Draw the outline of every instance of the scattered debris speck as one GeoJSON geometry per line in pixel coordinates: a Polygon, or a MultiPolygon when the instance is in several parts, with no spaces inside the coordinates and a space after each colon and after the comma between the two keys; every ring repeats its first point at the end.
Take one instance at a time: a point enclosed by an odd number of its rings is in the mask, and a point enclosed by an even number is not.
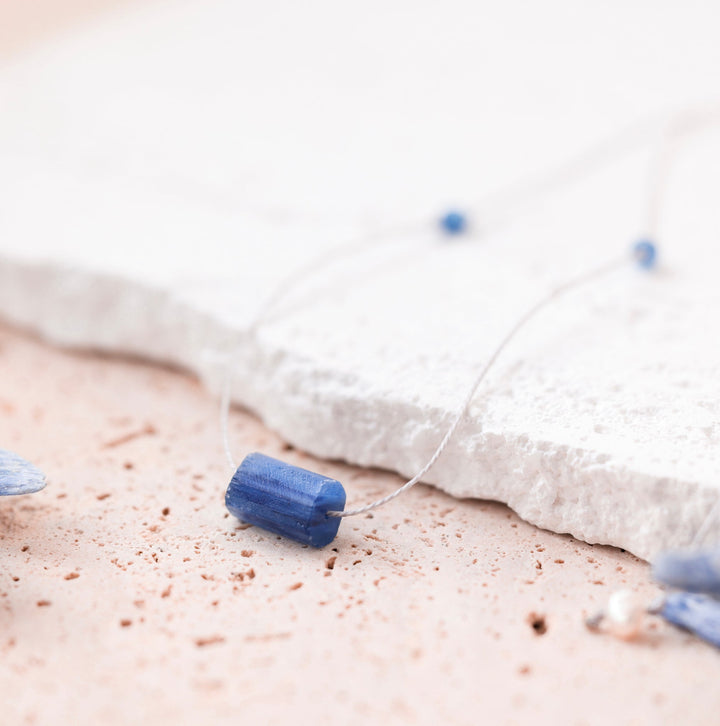
{"type": "Polygon", "coordinates": [[[197,647],[204,647],[212,645],[224,643],[225,641],[225,637],[217,635],[213,635],[213,636],[197,638],[195,639],[195,643],[197,647]]]}
{"type": "Polygon", "coordinates": [[[534,612],[530,612],[527,617],[526,620],[537,636],[543,635],[548,631],[545,615],[534,612]]]}

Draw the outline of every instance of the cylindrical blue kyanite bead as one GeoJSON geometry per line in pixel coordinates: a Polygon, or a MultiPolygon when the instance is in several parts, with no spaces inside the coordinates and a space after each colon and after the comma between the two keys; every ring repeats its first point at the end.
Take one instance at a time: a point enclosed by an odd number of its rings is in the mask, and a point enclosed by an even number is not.
{"type": "Polygon", "coordinates": [[[228,487],[225,498],[226,506],[233,515],[244,521],[275,533],[315,547],[323,547],[332,541],[337,534],[341,518],[328,516],[329,511],[341,511],[345,508],[346,495],[343,487],[338,481],[283,462],[259,453],[252,453],[245,458],[235,473],[228,487]]]}

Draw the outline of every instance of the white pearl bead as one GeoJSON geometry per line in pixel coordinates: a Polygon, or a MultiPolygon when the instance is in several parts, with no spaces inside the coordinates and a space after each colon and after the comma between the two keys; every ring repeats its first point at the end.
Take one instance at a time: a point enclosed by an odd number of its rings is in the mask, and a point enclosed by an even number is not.
{"type": "Polygon", "coordinates": [[[613,593],[609,599],[605,614],[610,632],[617,637],[627,640],[633,639],[639,634],[645,613],[645,609],[632,591],[628,590],[621,590],[613,593]]]}

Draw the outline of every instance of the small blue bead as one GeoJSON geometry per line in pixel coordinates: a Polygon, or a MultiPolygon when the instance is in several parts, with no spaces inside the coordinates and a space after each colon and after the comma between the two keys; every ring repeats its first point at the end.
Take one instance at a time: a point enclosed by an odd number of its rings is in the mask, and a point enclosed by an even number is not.
{"type": "Polygon", "coordinates": [[[644,239],[635,243],[633,247],[633,255],[639,266],[640,266],[646,269],[651,269],[656,265],[657,251],[655,244],[649,240],[644,239]]]}
{"type": "Polygon", "coordinates": [[[459,235],[465,232],[467,227],[467,219],[465,215],[457,211],[450,211],[440,218],[440,226],[448,235],[459,235]]]}
{"type": "Polygon", "coordinates": [[[717,647],[720,647],[720,602],[709,596],[684,592],[677,592],[667,596],[659,612],[664,619],[675,625],[692,632],[701,638],[717,647]]]}
{"type": "Polygon", "coordinates": [[[656,582],[670,587],[688,591],[720,595],[720,549],[700,551],[677,551],[663,552],[656,557],[652,566],[652,575],[656,582]]]}
{"type": "Polygon", "coordinates": [[[246,457],[236,471],[226,491],[225,503],[228,510],[239,519],[272,532],[315,547],[323,547],[335,539],[341,519],[327,516],[328,511],[341,511],[345,508],[346,495],[343,487],[338,481],[288,464],[259,453],[252,453],[246,457]]]}

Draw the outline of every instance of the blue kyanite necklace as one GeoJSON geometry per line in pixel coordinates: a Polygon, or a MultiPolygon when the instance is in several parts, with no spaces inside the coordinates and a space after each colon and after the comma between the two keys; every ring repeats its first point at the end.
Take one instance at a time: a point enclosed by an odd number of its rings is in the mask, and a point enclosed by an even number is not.
{"type": "MultiPolygon", "coordinates": [[[[555,288],[534,305],[519,319],[502,340],[478,374],[447,431],[427,463],[416,475],[395,491],[385,497],[356,509],[345,509],[346,494],[341,482],[286,463],[259,453],[250,453],[236,468],[227,444],[227,419],[229,404],[229,384],[226,388],[223,403],[223,425],[226,443],[226,452],[235,472],[227,489],[225,499],[228,510],[243,521],[304,544],[319,547],[327,545],[335,538],[342,518],[366,513],[387,503],[421,481],[441,456],[468,410],[479,386],[503,350],[527,322],[560,296],[616,271],[632,262],[645,269],[652,269],[656,262],[656,247],[650,240],[643,239],[633,246],[631,255],[615,259],[576,277],[555,288]]],[[[458,233],[456,227],[464,228],[467,222],[454,220],[449,234],[458,233]]],[[[451,213],[440,220],[443,228],[448,217],[458,213],[451,213]]]]}
{"type": "MultiPolygon", "coordinates": [[[[307,545],[322,548],[335,538],[342,518],[366,513],[387,503],[419,482],[434,465],[447,446],[466,413],[479,386],[505,347],[527,322],[560,296],[633,263],[649,271],[656,264],[656,249],[653,242],[659,196],[664,187],[656,180],[651,190],[647,225],[648,237],[639,241],[632,247],[631,254],[614,259],[575,277],[552,290],[517,320],[482,367],[443,438],[425,466],[399,489],[379,500],[355,509],[345,509],[346,495],[340,482],[288,464],[259,453],[250,454],[238,466],[233,457],[228,439],[228,421],[231,395],[232,355],[228,367],[221,405],[221,422],[225,452],[234,473],[226,492],[226,506],[231,513],[244,521],[307,545]]],[[[475,207],[483,210],[491,208],[501,223],[506,222],[509,210],[530,200],[537,201],[561,187],[570,184],[592,169],[627,153],[646,141],[650,129],[646,123],[632,125],[544,174],[514,184],[475,207]]],[[[413,233],[428,227],[427,220],[416,220],[405,225],[375,232],[310,261],[284,279],[267,299],[247,331],[254,334],[270,310],[296,285],[337,259],[366,251],[373,244],[384,243],[395,234],[413,233]]],[[[474,227],[467,213],[454,209],[446,212],[435,223],[447,238],[470,233],[474,227]]],[[[492,216],[481,212],[484,232],[492,222],[492,216]]]]}
{"type": "MultiPolygon", "coordinates": [[[[466,413],[479,386],[503,350],[527,322],[562,295],[610,274],[631,262],[646,270],[652,270],[658,262],[655,240],[661,199],[666,187],[671,158],[669,151],[677,137],[707,125],[708,118],[690,111],[673,117],[667,127],[665,140],[656,155],[655,174],[651,179],[646,224],[649,235],[633,245],[631,255],[616,259],[573,278],[552,290],[518,319],[483,365],[443,438],[425,466],[411,479],[386,497],[356,509],[345,509],[346,493],[340,482],[258,453],[249,454],[239,466],[235,465],[228,445],[227,424],[230,401],[230,377],[226,380],[221,413],[226,454],[235,472],[226,492],[226,505],[231,513],[244,521],[306,545],[322,548],[335,538],[342,518],[369,512],[395,498],[421,480],[439,459],[466,413]]],[[[692,550],[705,539],[720,510],[719,499],[697,531],[689,551],[664,553],[653,562],[653,576],[661,586],[676,589],[648,606],[639,605],[630,591],[619,591],[611,597],[608,607],[586,621],[589,628],[597,630],[604,621],[615,635],[628,640],[638,634],[643,616],[648,613],[660,616],[669,623],[693,633],[720,648],[720,550],[692,550]]],[[[552,171],[545,179],[534,179],[520,188],[528,196],[539,196],[571,180],[584,167],[581,158],[552,171]]],[[[439,219],[439,227],[448,237],[466,233],[469,227],[467,215],[450,210],[439,219]]],[[[584,157],[591,159],[614,145],[616,152],[628,142],[627,134],[621,134],[608,146],[607,141],[584,157]]],[[[286,281],[271,301],[283,295],[283,290],[299,278],[295,275],[286,281]]],[[[255,330],[262,317],[262,312],[250,330],[255,330]]]]}

